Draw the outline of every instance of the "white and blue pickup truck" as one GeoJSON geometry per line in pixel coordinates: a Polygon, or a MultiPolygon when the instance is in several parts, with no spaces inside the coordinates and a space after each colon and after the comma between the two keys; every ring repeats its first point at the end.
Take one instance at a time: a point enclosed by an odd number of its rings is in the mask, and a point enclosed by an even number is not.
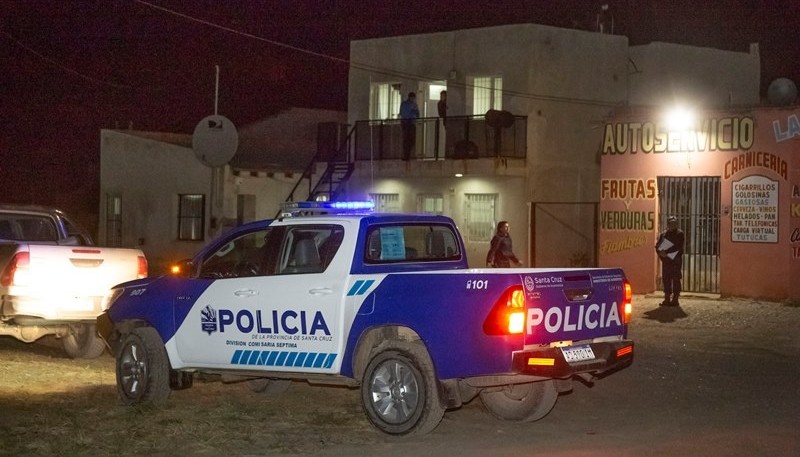
{"type": "Polygon", "coordinates": [[[292,381],[359,387],[366,416],[381,431],[395,435],[431,432],[446,412],[479,397],[487,410],[499,419],[532,422],[545,416],[554,406],[559,394],[571,390],[575,376],[588,382],[632,363],[634,343],[626,337],[631,310],[631,289],[621,269],[469,269],[463,243],[454,221],[444,216],[412,214],[374,214],[302,209],[313,204],[295,203],[305,214],[249,223],[220,236],[183,265],[184,273],[128,282],[115,288],[109,309],[98,317],[98,330],[115,354],[118,393],[124,404],[163,403],[172,390],[191,387],[194,373],[221,375],[223,381],[247,381],[255,392],[283,392],[292,381]]]}

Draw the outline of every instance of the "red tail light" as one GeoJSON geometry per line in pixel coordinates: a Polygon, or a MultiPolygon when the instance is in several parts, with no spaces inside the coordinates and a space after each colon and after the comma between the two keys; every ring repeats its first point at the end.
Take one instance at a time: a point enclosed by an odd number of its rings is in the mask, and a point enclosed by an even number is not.
{"type": "Polygon", "coordinates": [[[143,256],[138,256],[138,262],[137,279],[147,278],[148,274],[148,264],[146,258],[143,256]]]}
{"type": "Polygon", "coordinates": [[[485,333],[489,335],[504,335],[523,334],[525,327],[525,303],[524,292],[520,286],[515,286],[506,290],[500,297],[485,320],[483,327],[485,333]]]}
{"type": "Polygon", "coordinates": [[[30,257],[28,252],[18,252],[12,259],[0,278],[0,282],[3,286],[7,287],[15,283],[15,278],[18,274],[27,270],[30,264],[30,257]]]}
{"type": "Polygon", "coordinates": [[[632,312],[632,289],[631,285],[628,281],[624,281],[624,298],[622,310],[623,324],[629,324],[632,312]]]}

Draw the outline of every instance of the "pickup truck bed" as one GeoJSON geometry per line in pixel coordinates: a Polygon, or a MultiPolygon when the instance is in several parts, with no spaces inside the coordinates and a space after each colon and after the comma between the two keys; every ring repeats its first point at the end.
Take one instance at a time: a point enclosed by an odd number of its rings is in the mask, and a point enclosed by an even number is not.
{"type": "Polygon", "coordinates": [[[105,308],[104,298],[115,284],[133,279],[147,277],[147,264],[142,251],[132,249],[94,247],[90,236],[67,218],[61,211],[40,207],[0,205],[0,335],[10,335],[29,343],[48,334],[61,338],[68,355],[75,358],[91,358],[99,356],[105,349],[105,343],[95,335],[96,318],[105,308]]]}

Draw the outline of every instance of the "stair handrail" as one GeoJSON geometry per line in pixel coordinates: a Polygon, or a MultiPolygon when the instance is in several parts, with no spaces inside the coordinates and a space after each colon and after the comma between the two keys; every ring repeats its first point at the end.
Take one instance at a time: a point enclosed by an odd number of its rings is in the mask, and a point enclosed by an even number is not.
{"type": "MultiPolygon", "coordinates": [[[[311,177],[318,161],[319,161],[321,155],[321,151],[317,150],[298,180],[284,201],[287,202],[293,202],[295,193],[305,178],[308,178],[309,182],[309,190],[308,194],[310,198],[314,188],[316,187],[311,185],[311,177]]],[[[347,135],[336,150],[334,157],[339,157],[343,152],[347,152],[346,157],[346,163],[351,164],[354,159],[351,153],[351,139],[356,129],[356,125],[353,125],[347,135]]],[[[330,163],[320,178],[321,179],[327,173],[330,167],[330,163]]],[[[275,217],[276,218],[281,215],[281,210],[279,209],[275,217]]]]}

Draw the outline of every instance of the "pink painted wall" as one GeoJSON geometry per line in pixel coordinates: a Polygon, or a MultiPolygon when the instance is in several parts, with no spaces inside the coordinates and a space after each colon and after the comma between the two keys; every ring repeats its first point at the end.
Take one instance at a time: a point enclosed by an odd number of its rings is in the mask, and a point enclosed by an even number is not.
{"type": "Polygon", "coordinates": [[[601,148],[601,190],[599,239],[600,247],[600,265],[623,267],[637,294],[656,291],[659,265],[654,249],[659,225],[657,176],[721,177],[720,248],[720,294],[725,295],[800,300],[800,108],[787,109],[763,108],[735,111],[699,113],[695,128],[685,132],[668,132],[659,120],[657,111],[643,111],[621,115],[604,125],[604,139],[601,148]]]}

